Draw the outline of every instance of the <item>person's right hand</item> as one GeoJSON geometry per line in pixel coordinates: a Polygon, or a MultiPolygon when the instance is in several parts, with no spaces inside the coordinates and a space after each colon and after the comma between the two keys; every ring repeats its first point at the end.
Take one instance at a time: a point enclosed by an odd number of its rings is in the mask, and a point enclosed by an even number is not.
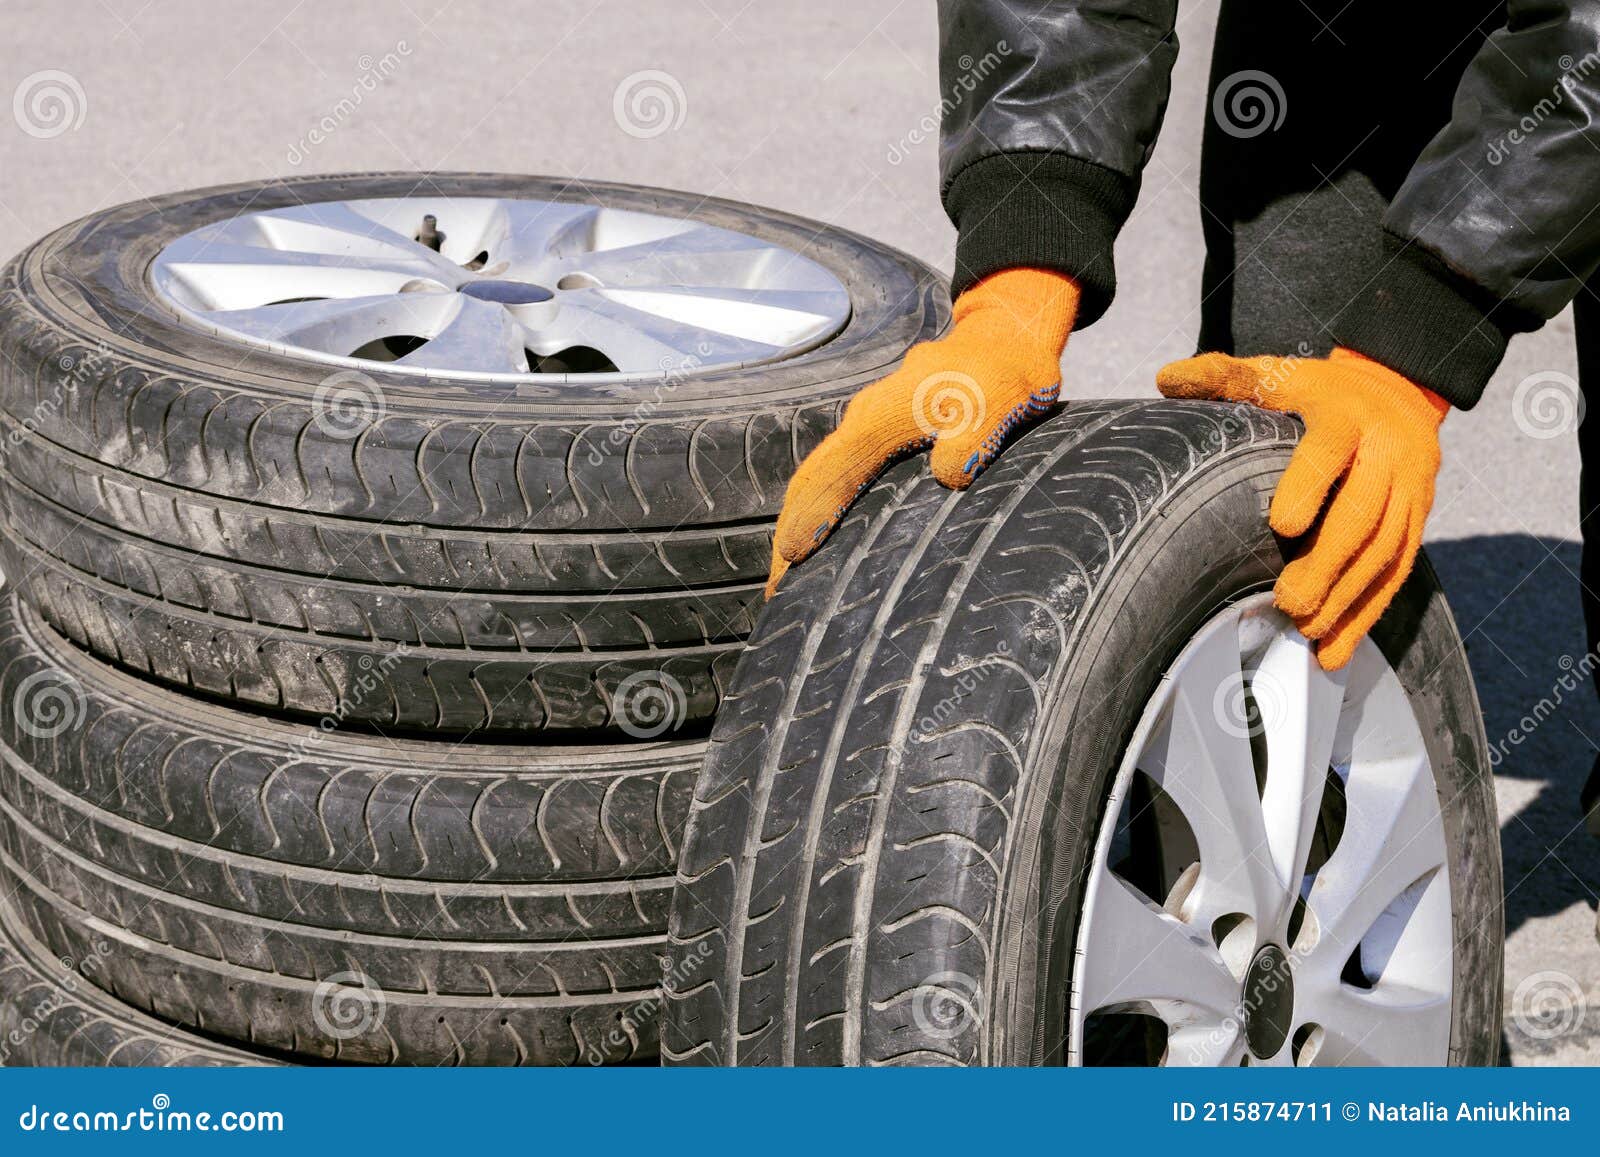
{"type": "Polygon", "coordinates": [[[791,479],[777,524],[767,594],[770,598],[788,567],[805,559],[827,538],[857,497],[888,464],[903,454],[932,445],[929,464],[936,479],[948,488],[963,489],[997,456],[1007,437],[1021,424],[1045,414],[1057,401],[1060,387],[1059,361],[1077,312],[1080,294],[1075,282],[1062,274],[1021,267],[993,274],[968,289],[954,304],[952,329],[942,338],[913,347],[895,373],[861,390],[850,402],[839,426],[808,456],[791,479]]]}
{"type": "Polygon", "coordinates": [[[1329,672],[1344,667],[1406,581],[1419,552],[1441,462],[1439,428],[1450,407],[1442,397],[1354,350],[1335,348],[1327,358],[1258,356],[1244,359],[1211,352],[1173,363],[1158,371],[1157,386],[1166,397],[1242,402],[1301,417],[1306,430],[1275,490],[1269,513],[1270,529],[1285,538],[1311,537],[1295,559],[1286,565],[1275,586],[1275,602],[1316,645],[1317,659],[1329,672]]]}

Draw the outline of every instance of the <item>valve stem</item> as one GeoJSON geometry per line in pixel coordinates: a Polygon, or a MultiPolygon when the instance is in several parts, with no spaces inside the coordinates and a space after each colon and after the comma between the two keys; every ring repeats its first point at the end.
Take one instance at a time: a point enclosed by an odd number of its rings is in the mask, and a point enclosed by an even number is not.
{"type": "Polygon", "coordinates": [[[438,231],[436,215],[428,214],[423,217],[421,228],[416,236],[417,241],[435,251],[439,251],[445,235],[438,231]]]}

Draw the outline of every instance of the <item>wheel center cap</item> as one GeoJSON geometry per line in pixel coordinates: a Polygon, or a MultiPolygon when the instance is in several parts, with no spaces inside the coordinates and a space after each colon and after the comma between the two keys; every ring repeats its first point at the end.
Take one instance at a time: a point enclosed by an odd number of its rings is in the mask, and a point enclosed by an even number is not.
{"type": "Polygon", "coordinates": [[[1283,1047],[1292,1023],[1294,1003],[1292,974],[1287,956],[1277,945],[1269,944],[1261,949],[1252,961],[1244,979],[1241,1000],[1244,1018],[1246,1040],[1252,1053],[1263,1059],[1271,1058],[1283,1047]]]}
{"type": "Polygon", "coordinates": [[[549,301],[553,296],[552,291],[536,284],[507,280],[482,279],[465,283],[459,288],[459,292],[468,296],[505,305],[522,305],[549,301]]]}

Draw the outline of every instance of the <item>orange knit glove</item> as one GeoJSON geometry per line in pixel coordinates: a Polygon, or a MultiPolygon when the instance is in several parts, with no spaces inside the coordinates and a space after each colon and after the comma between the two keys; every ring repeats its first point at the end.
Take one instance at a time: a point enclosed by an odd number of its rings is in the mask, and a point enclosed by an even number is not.
{"type": "Polygon", "coordinates": [[[889,463],[906,453],[933,445],[929,463],[936,479],[949,488],[964,489],[998,454],[1007,436],[1021,423],[1039,417],[1056,403],[1060,387],[1059,361],[1077,312],[1080,293],[1071,278],[1027,267],[995,273],[966,290],[954,304],[952,329],[942,338],[914,346],[895,373],[861,390],[849,403],[839,426],[806,458],[791,480],[776,528],[771,572],[766,592],[770,597],[789,565],[802,561],[825,540],[857,497],[889,463]]]}
{"type": "Polygon", "coordinates": [[[1359,353],[1336,348],[1327,359],[1260,357],[1243,359],[1210,353],[1170,364],[1158,372],[1157,385],[1165,396],[1243,402],[1301,416],[1307,429],[1275,491],[1269,514],[1270,527],[1285,538],[1304,535],[1327,507],[1306,549],[1284,569],[1275,587],[1275,602],[1317,646],[1318,660],[1327,671],[1343,667],[1407,578],[1420,545],[1440,463],[1438,429],[1449,406],[1442,398],[1359,353]]]}

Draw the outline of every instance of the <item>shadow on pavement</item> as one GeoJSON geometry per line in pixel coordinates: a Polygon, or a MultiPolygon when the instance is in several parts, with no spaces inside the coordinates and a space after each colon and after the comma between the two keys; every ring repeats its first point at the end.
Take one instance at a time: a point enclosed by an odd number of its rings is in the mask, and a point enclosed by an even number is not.
{"type": "Polygon", "coordinates": [[[1526,801],[1501,818],[1506,891],[1506,934],[1533,919],[1560,912],[1579,902],[1594,910],[1600,890],[1600,842],[1585,831],[1577,799],[1600,748],[1600,703],[1587,672],[1597,660],[1584,661],[1586,645],[1579,594],[1579,543],[1510,533],[1429,543],[1426,550],[1442,581],[1465,643],[1481,702],[1490,746],[1501,752],[1495,776],[1540,785],[1531,794],[1515,786],[1500,796],[1526,801]]]}

